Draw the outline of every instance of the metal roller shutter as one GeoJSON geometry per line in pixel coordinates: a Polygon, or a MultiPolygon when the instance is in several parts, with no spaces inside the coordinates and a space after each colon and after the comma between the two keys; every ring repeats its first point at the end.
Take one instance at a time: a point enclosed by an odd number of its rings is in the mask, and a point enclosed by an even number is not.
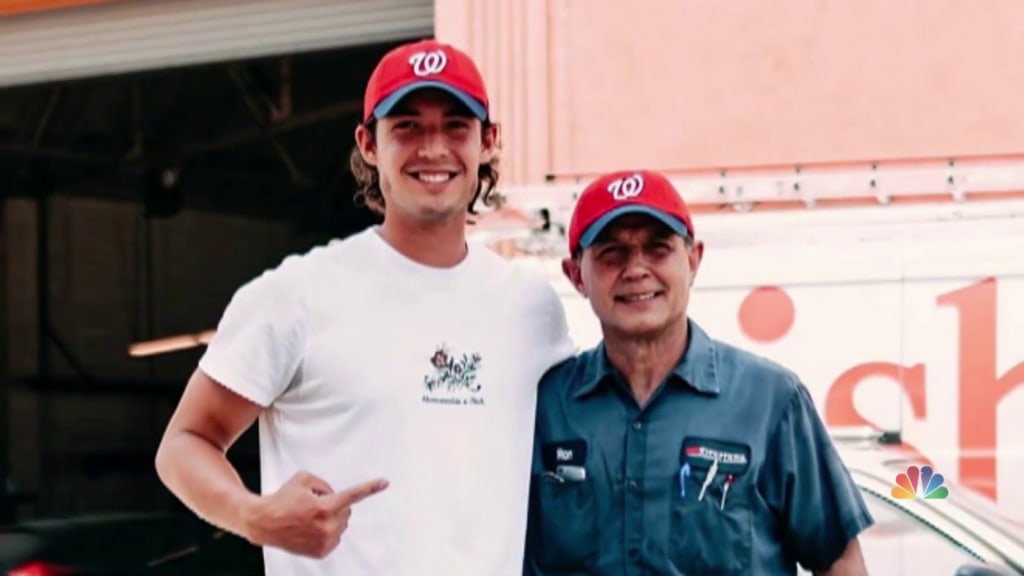
{"type": "Polygon", "coordinates": [[[34,14],[0,20],[0,87],[104,75],[390,41],[432,35],[434,27],[434,0],[126,0],[71,10],[34,14]]]}

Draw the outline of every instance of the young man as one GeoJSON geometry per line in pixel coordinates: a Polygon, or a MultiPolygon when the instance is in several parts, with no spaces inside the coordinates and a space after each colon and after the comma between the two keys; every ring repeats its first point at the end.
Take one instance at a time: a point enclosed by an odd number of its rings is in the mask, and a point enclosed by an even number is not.
{"type": "Polygon", "coordinates": [[[529,468],[537,384],[545,370],[572,354],[564,312],[553,288],[543,277],[526,274],[486,249],[466,245],[467,215],[480,197],[486,204],[496,181],[497,128],[490,119],[485,84],[470,57],[453,47],[430,40],[398,47],[383,58],[367,84],[363,121],[354,134],[359,152],[352,159],[363,200],[383,214],[383,225],[292,257],[240,288],[232,299],[169,424],[157,456],[157,469],[164,484],[201,518],[263,546],[268,575],[508,575],[521,572],[529,486],[529,468]],[[258,417],[263,494],[250,493],[224,456],[231,445],[258,417]]]}
{"type": "Polygon", "coordinates": [[[687,316],[690,291],[702,259],[704,245],[696,239],[690,213],[672,184],[659,173],[617,172],[597,179],[581,194],[569,227],[569,251],[562,268],[577,290],[588,299],[602,326],[603,340],[598,346],[560,365],[546,375],[540,387],[529,528],[527,573],[608,575],[659,574],[794,575],[797,562],[816,574],[865,575],[857,535],[873,522],[865,504],[834,449],[808,393],[795,374],[769,361],[711,338],[687,316]]]}

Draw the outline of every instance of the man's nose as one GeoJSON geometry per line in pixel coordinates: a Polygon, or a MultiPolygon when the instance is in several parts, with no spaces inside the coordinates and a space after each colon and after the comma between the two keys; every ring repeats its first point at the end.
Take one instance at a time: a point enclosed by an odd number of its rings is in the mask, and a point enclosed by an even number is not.
{"type": "Polygon", "coordinates": [[[625,268],[623,273],[623,277],[630,280],[636,280],[646,278],[650,273],[647,260],[642,250],[631,250],[625,263],[625,268]]]}
{"type": "Polygon", "coordinates": [[[419,152],[420,157],[428,159],[434,159],[446,157],[448,153],[448,148],[446,140],[443,133],[440,129],[432,129],[425,130],[423,136],[419,152]]]}

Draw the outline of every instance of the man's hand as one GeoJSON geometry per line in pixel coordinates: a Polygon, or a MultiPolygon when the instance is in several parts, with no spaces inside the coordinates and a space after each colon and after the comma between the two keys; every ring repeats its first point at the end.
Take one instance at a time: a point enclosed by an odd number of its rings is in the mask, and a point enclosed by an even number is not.
{"type": "Polygon", "coordinates": [[[384,479],[378,479],[335,493],[326,482],[307,472],[299,472],[274,493],[260,498],[248,514],[246,536],[253,544],[280,548],[295,554],[323,559],[337,548],[346,529],[354,505],[366,498],[387,489],[388,484],[384,479]]]}

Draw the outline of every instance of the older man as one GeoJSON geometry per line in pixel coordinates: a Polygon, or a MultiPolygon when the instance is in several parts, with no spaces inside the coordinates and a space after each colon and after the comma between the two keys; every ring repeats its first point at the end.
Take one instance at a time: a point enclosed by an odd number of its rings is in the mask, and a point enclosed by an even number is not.
{"type": "Polygon", "coordinates": [[[663,175],[643,171],[611,173],[597,179],[580,196],[569,229],[569,255],[562,268],[576,289],[589,300],[604,332],[600,345],[551,369],[541,384],[534,456],[526,573],[611,575],[656,574],[794,574],[798,563],[815,574],[858,575],[867,573],[856,537],[874,521],[831,442],[806,389],[797,376],[782,366],[712,338],[687,316],[690,294],[704,251],[683,199],[663,175]]]}

